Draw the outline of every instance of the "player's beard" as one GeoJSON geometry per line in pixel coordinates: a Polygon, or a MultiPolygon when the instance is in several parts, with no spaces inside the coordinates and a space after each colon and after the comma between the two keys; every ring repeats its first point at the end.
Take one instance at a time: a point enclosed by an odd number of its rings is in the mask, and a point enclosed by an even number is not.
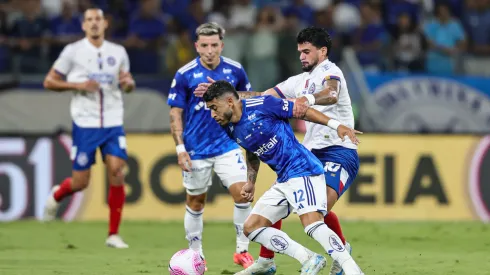
{"type": "Polygon", "coordinates": [[[318,62],[318,60],[315,61],[315,62],[306,66],[302,66],[302,71],[306,72],[310,72],[311,71],[317,66],[318,62]]]}
{"type": "Polygon", "coordinates": [[[230,122],[233,115],[233,114],[232,110],[227,110],[229,111],[224,112],[223,116],[224,120],[225,123],[226,121],[226,124],[230,122]]]}

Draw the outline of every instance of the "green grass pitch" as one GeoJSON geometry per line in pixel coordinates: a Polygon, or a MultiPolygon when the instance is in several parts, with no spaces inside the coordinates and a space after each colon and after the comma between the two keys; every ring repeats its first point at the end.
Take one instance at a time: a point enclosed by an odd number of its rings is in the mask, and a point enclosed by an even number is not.
{"type": "MultiPolygon", "coordinates": [[[[121,234],[131,247],[126,250],[118,250],[105,247],[106,222],[74,222],[70,223],[58,222],[47,224],[31,221],[0,223],[0,274],[11,275],[34,275],[69,274],[78,275],[167,274],[168,259],[177,251],[187,246],[182,223],[144,222],[123,222],[121,234]]],[[[407,275],[420,274],[443,275],[457,274],[480,275],[490,274],[490,226],[481,223],[391,222],[344,222],[342,224],[346,236],[353,246],[353,256],[367,275],[407,275]]],[[[209,270],[206,274],[233,274],[241,269],[232,262],[235,239],[234,227],[231,223],[219,222],[209,222],[205,224],[204,239],[204,248],[209,270]]],[[[284,230],[295,240],[317,252],[322,252],[320,245],[306,235],[297,220],[292,217],[284,225],[284,230]]],[[[295,260],[284,255],[277,255],[278,274],[299,274],[300,265],[295,260]]],[[[258,253],[259,245],[252,243],[250,249],[255,258],[258,253]]],[[[321,274],[328,274],[329,267],[321,274]]]]}

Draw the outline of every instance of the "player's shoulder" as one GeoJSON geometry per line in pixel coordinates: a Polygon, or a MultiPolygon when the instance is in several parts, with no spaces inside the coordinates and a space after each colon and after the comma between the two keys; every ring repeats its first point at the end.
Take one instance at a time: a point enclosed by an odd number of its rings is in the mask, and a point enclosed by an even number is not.
{"type": "Polygon", "coordinates": [[[331,74],[334,75],[338,75],[339,77],[343,75],[342,71],[334,62],[328,61],[321,65],[319,69],[321,75],[327,75],[331,74]]]}
{"type": "Polygon", "coordinates": [[[282,99],[277,98],[271,95],[265,95],[261,96],[258,96],[250,98],[244,99],[243,102],[247,108],[267,108],[267,106],[274,103],[275,102],[282,101],[282,99]]]}
{"type": "Polygon", "coordinates": [[[232,68],[241,70],[244,67],[239,62],[227,57],[222,56],[222,58],[224,65],[232,68]]]}
{"type": "Polygon", "coordinates": [[[115,51],[119,53],[124,52],[126,52],[126,50],[124,46],[122,45],[111,41],[105,40],[104,42],[107,46],[110,49],[115,51]]]}
{"type": "Polygon", "coordinates": [[[74,42],[67,44],[64,49],[65,51],[74,52],[84,47],[84,39],[81,39],[74,42]]]}
{"type": "Polygon", "coordinates": [[[177,70],[177,74],[183,75],[191,71],[197,67],[198,67],[198,65],[197,58],[194,59],[183,66],[177,70]]]}

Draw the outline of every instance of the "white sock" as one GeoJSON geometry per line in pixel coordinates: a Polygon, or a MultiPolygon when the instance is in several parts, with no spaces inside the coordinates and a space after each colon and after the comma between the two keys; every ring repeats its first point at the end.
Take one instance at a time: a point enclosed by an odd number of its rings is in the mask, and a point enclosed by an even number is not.
{"type": "Polygon", "coordinates": [[[305,232],[311,237],[321,244],[322,246],[330,256],[342,266],[346,275],[353,274],[361,274],[362,272],[349,253],[336,233],[331,230],[323,221],[319,221],[313,223],[309,225],[305,228],[305,232]]]}
{"type": "Polygon", "coordinates": [[[236,253],[240,253],[248,251],[249,244],[249,240],[243,232],[243,226],[245,221],[250,214],[251,210],[251,203],[235,203],[234,212],[234,216],[233,218],[237,235],[236,240],[236,253]]]}
{"type": "Polygon", "coordinates": [[[252,241],[259,243],[264,246],[268,249],[277,253],[285,254],[298,260],[303,265],[311,256],[306,248],[301,245],[293,240],[284,232],[274,228],[270,227],[262,227],[257,229],[249,234],[248,238],[252,241]]]}
{"type": "Polygon", "coordinates": [[[184,226],[186,234],[186,238],[189,242],[189,248],[201,253],[201,256],[205,257],[202,252],[202,243],[203,221],[202,215],[204,210],[199,211],[195,211],[190,208],[186,205],[186,211],[184,219],[184,226]]]}
{"type": "Polygon", "coordinates": [[[260,263],[269,263],[274,261],[274,258],[266,258],[259,256],[258,261],[260,263]]]}

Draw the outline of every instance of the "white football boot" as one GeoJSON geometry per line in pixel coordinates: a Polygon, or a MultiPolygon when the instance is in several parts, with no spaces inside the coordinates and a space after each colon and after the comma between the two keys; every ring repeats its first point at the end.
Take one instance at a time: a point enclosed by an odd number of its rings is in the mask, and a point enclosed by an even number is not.
{"type": "Polygon", "coordinates": [[[106,244],[108,247],[122,249],[129,248],[129,247],[122,239],[119,235],[115,234],[109,236],[106,241],[106,244]]]}
{"type": "MultiPolygon", "coordinates": [[[[344,275],[343,270],[339,263],[338,262],[334,260],[331,267],[329,275],[344,275]]],[[[348,254],[352,254],[352,248],[350,244],[351,243],[346,242],[345,247],[345,249],[350,253],[348,254]]]]}
{"type": "Polygon", "coordinates": [[[52,221],[56,218],[56,214],[59,207],[59,202],[57,202],[54,198],[54,193],[60,188],[58,184],[52,188],[52,189],[50,194],[45,203],[43,216],[42,220],[46,222],[52,221]]]}
{"type": "Polygon", "coordinates": [[[326,266],[326,258],[321,255],[315,253],[311,256],[309,260],[304,263],[301,269],[301,275],[314,275],[319,274],[322,269],[326,266]]]}

